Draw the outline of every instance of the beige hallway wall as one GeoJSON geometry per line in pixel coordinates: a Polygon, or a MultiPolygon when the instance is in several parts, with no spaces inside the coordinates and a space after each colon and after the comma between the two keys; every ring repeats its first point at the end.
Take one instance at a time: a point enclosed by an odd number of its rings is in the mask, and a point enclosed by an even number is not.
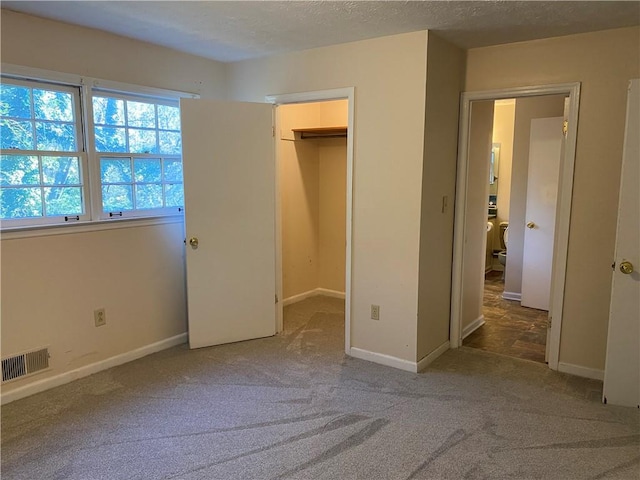
{"type": "Polygon", "coordinates": [[[467,176],[467,196],[466,201],[464,262],[462,276],[462,333],[482,316],[487,234],[487,226],[489,162],[492,142],[494,101],[478,101],[471,104],[467,176]]]}
{"type": "MultiPolygon", "coordinates": [[[[500,157],[498,169],[498,196],[497,203],[498,211],[496,221],[496,227],[501,222],[509,221],[510,213],[509,202],[510,204],[512,166],[514,133],[515,109],[516,104],[514,99],[507,102],[495,101],[494,114],[493,142],[501,144],[500,153],[500,157]]],[[[494,237],[496,241],[492,248],[495,249],[500,249],[500,243],[497,234],[494,237]]]]}
{"type": "Polygon", "coordinates": [[[472,91],[571,82],[582,82],[568,256],[564,311],[561,337],[560,362],[597,370],[604,369],[611,282],[611,264],[613,258],[628,80],[640,77],[640,28],[634,27],[468,50],[465,90],[472,91]],[[593,228],[593,219],[598,219],[598,228],[593,228]]]}
{"type": "Polygon", "coordinates": [[[531,120],[537,118],[555,117],[563,116],[565,95],[551,95],[547,96],[520,98],[516,100],[513,149],[513,159],[511,180],[512,190],[510,197],[510,219],[508,239],[507,260],[505,275],[505,293],[520,295],[522,288],[522,274],[524,250],[524,233],[526,220],[526,209],[531,120]]]}

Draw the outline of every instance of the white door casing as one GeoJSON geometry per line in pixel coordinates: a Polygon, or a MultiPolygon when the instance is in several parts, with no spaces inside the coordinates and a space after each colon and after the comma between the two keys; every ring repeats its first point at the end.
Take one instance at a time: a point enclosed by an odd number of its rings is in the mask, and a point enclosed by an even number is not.
{"type": "Polygon", "coordinates": [[[183,99],[181,103],[185,198],[185,218],[189,345],[195,348],[275,335],[275,169],[273,133],[273,105],[265,104],[183,99]],[[190,245],[191,239],[197,239],[197,249],[190,245]]]}
{"type": "Polygon", "coordinates": [[[638,186],[640,175],[640,80],[636,79],[630,82],[628,100],[618,213],[614,268],[612,282],[611,298],[603,392],[604,403],[640,408],[640,190],[638,186]],[[630,266],[634,270],[630,273],[623,273],[624,268],[630,266]]]}
{"type": "Polygon", "coordinates": [[[557,197],[563,136],[562,131],[563,117],[532,119],[531,126],[527,189],[522,275],[522,289],[521,306],[549,311],[551,287],[557,197]]]}
{"type": "MultiPolygon", "coordinates": [[[[268,95],[264,101],[274,105],[279,105],[343,99],[348,100],[348,127],[347,146],[346,199],[346,241],[345,264],[345,353],[351,356],[351,304],[352,282],[352,254],[353,220],[354,144],[355,87],[345,87],[341,88],[316,91],[268,95]]],[[[276,195],[276,288],[278,297],[282,299],[283,295],[282,284],[282,250],[281,227],[281,211],[279,195],[276,195]]],[[[276,319],[277,331],[283,331],[283,302],[281,301],[276,306],[276,319]]],[[[279,142],[276,142],[276,165],[279,160],[280,154],[278,148],[279,142]]],[[[279,182],[276,175],[276,191],[280,190],[279,182]]],[[[276,125],[278,131],[280,126],[276,125]]]]}
{"type": "Polygon", "coordinates": [[[565,151],[561,166],[561,181],[558,198],[557,219],[552,299],[553,310],[553,321],[550,328],[548,365],[551,369],[558,370],[560,347],[560,335],[563,317],[564,291],[566,272],[572,196],[580,97],[580,82],[509,88],[476,92],[466,92],[462,94],[460,110],[460,133],[458,147],[458,155],[455,212],[454,247],[451,303],[450,346],[456,348],[462,345],[462,320],[461,309],[463,274],[467,183],[469,126],[471,103],[478,100],[493,100],[548,95],[565,94],[569,96],[569,117],[565,151]]]}

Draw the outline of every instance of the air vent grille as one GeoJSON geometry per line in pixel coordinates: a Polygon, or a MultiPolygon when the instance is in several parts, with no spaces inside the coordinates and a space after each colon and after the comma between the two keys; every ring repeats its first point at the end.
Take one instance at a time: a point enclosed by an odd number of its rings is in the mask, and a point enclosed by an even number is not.
{"type": "Polygon", "coordinates": [[[48,348],[43,348],[2,359],[2,381],[3,383],[8,381],[27,376],[49,368],[49,356],[48,348]]]}

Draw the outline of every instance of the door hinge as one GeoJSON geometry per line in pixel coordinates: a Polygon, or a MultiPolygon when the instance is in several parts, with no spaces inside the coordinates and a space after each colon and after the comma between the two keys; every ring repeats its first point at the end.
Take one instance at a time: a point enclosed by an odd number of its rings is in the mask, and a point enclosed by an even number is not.
{"type": "Polygon", "coordinates": [[[276,293],[275,295],[275,303],[277,304],[279,301],[278,295],[276,293]]]}
{"type": "Polygon", "coordinates": [[[272,137],[276,138],[275,137],[275,126],[272,126],[272,137]]]}
{"type": "Polygon", "coordinates": [[[566,119],[564,122],[563,120],[563,124],[562,131],[563,135],[566,137],[568,133],[568,122],[566,119]]]}
{"type": "Polygon", "coordinates": [[[548,317],[547,322],[547,328],[550,329],[552,328],[552,317],[550,317],[552,316],[548,317]]]}

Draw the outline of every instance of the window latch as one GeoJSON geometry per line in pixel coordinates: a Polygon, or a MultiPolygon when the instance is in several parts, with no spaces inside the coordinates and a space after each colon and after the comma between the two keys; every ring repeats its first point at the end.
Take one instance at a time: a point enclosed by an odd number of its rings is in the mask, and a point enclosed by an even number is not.
{"type": "Polygon", "coordinates": [[[110,218],[115,217],[117,216],[122,217],[122,212],[110,212],[109,215],[110,218]]]}

